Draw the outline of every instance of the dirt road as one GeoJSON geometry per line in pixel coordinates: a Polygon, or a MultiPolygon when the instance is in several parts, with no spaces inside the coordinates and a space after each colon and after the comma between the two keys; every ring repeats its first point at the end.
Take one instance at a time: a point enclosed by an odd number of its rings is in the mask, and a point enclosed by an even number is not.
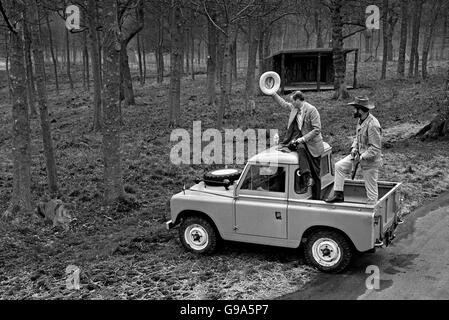
{"type": "Polygon", "coordinates": [[[309,283],[303,290],[278,298],[284,300],[338,299],[449,299],[449,192],[419,209],[409,216],[405,223],[398,228],[397,237],[393,245],[387,248],[377,250],[375,254],[368,254],[356,257],[349,271],[340,275],[334,275],[320,274],[318,280],[309,283]],[[371,273],[366,273],[367,267],[371,265],[378,266],[380,270],[380,289],[367,289],[366,282],[371,273]]]}

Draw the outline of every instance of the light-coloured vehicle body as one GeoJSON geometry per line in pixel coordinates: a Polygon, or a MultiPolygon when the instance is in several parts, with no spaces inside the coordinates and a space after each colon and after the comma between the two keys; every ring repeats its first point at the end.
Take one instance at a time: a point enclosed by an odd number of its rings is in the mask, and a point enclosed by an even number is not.
{"type": "MultiPolygon", "coordinates": [[[[185,216],[199,215],[209,220],[217,230],[222,239],[226,240],[293,248],[299,247],[302,242],[306,241],[308,236],[316,230],[328,229],[338,231],[349,239],[355,249],[360,252],[372,251],[376,248],[389,243],[394,237],[394,230],[398,225],[402,199],[399,192],[400,183],[386,182],[379,182],[379,201],[374,205],[367,205],[366,193],[363,181],[347,180],[345,184],[345,203],[328,204],[323,201],[311,200],[311,191],[301,195],[295,192],[295,178],[299,168],[297,152],[285,153],[279,151],[274,147],[255,156],[249,160],[239,179],[226,190],[224,186],[215,187],[207,185],[203,182],[173,196],[171,200],[171,219],[167,224],[168,229],[178,225],[185,216]],[[276,192],[268,191],[260,187],[255,190],[251,186],[259,169],[261,173],[269,167],[285,176],[285,183],[283,178],[279,180],[284,186],[276,186],[276,192]]],[[[322,157],[321,169],[322,197],[326,197],[332,191],[334,178],[331,147],[326,144],[325,152],[322,157]]]]}

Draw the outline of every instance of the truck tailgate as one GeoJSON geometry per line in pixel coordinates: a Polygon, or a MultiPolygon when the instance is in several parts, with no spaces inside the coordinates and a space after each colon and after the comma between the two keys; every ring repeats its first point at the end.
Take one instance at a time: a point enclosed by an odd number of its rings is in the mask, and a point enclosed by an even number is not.
{"type": "Polygon", "coordinates": [[[388,237],[393,236],[393,233],[397,226],[398,220],[398,216],[400,216],[400,212],[402,205],[402,196],[399,189],[402,183],[383,182],[379,182],[379,196],[381,197],[374,209],[375,226],[379,227],[374,229],[378,232],[376,236],[381,240],[387,237],[387,245],[388,243],[388,237]]]}

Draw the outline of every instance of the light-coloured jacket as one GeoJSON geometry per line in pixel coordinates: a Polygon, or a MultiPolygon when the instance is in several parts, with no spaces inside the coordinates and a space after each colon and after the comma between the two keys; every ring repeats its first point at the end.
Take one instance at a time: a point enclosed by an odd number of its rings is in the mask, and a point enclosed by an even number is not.
{"type": "Polygon", "coordinates": [[[371,114],[367,118],[362,124],[358,123],[356,131],[356,136],[353,142],[352,147],[359,151],[360,157],[360,163],[362,168],[371,168],[380,166],[382,162],[382,129],[378,120],[371,114]]]}
{"type": "MultiPolygon", "coordinates": [[[[322,136],[321,131],[321,124],[320,115],[317,109],[312,105],[304,101],[303,107],[301,108],[303,115],[302,119],[303,121],[301,131],[305,142],[310,152],[313,157],[320,157],[324,152],[324,145],[322,136]]],[[[290,103],[284,100],[281,102],[281,106],[291,109],[287,128],[289,128],[293,121],[296,121],[296,117],[299,111],[290,103]]]]}

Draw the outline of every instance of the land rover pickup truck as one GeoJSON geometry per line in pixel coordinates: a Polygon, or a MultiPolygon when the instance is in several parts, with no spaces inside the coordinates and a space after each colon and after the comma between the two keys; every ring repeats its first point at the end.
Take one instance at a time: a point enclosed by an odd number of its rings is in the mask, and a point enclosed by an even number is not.
{"type": "MultiPolygon", "coordinates": [[[[165,223],[168,230],[178,226],[180,241],[188,251],[200,254],[212,254],[216,248],[218,241],[224,240],[292,248],[303,247],[306,262],[324,272],[341,272],[348,266],[356,252],[374,252],[376,248],[388,246],[395,237],[394,232],[400,222],[401,201],[400,183],[379,181],[379,201],[373,205],[367,205],[366,193],[363,181],[347,180],[345,184],[345,203],[328,204],[323,201],[311,200],[311,188],[303,188],[299,171],[297,152],[281,152],[277,146],[251,157],[242,171],[227,169],[210,172],[189,189],[185,189],[171,198],[171,220],[165,223]]],[[[322,198],[327,197],[332,190],[334,178],[331,147],[325,143],[325,151],[322,156],[321,171],[322,198]]]]}

